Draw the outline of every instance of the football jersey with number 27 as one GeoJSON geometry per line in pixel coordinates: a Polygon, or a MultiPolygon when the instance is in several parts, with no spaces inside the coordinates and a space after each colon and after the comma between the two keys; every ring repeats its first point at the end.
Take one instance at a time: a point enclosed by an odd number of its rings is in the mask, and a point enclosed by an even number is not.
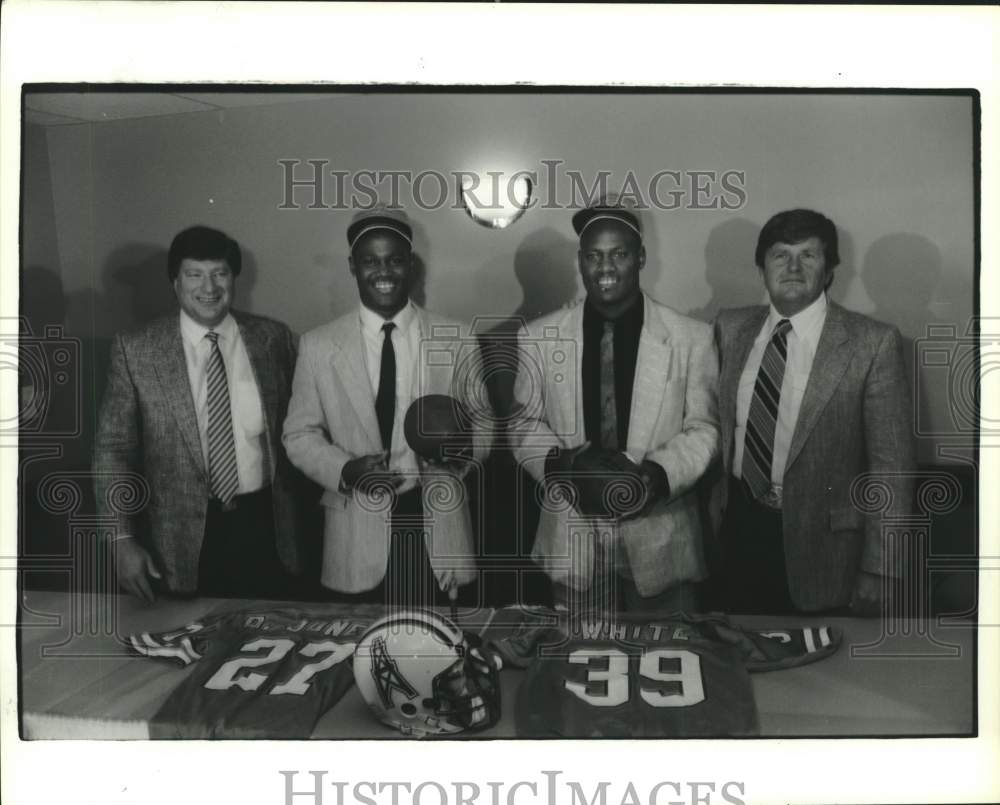
{"type": "Polygon", "coordinates": [[[132,634],[128,640],[131,650],[142,656],[172,660],[184,666],[194,666],[153,717],[149,725],[151,738],[308,738],[320,716],[335,704],[353,684],[352,655],[358,639],[382,610],[357,609],[343,616],[294,609],[246,610],[206,617],[171,632],[132,634]]]}

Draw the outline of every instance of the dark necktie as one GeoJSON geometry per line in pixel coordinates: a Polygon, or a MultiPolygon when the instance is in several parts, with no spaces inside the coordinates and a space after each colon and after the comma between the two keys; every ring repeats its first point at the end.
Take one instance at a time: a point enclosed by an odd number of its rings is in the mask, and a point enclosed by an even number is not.
{"type": "Polygon", "coordinates": [[[218,342],[219,334],[213,330],[205,333],[211,344],[211,352],[208,363],[207,376],[208,428],[208,456],[210,487],[213,496],[226,506],[230,503],[238,490],[239,482],[229,392],[226,371],[218,342]]]}
{"type": "Polygon", "coordinates": [[[614,366],[614,322],[605,321],[600,346],[600,384],[601,406],[601,446],[610,449],[618,449],[616,397],[614,366]]]}
{"type": "Polygon", "coordinates": [[[755,384],[747,418],[742,467],[742,478],[754,499],[759,499],[770,490],[774,440],[782,384],[787,358],[787,335],[792,326],[788,319],[781,319],[775,327],[763,355],[755,384]]]}
{"type": "Polygon", "coordinates": [[[375,405],[377,419],[384,450],[391,450],[393,425],[396,401],[396,364],[394,348],[392,344],[391,333],[396,325],[392,322],[387,322],[382,326],[383,340],[381,356],[379,382],[375,405]]]}

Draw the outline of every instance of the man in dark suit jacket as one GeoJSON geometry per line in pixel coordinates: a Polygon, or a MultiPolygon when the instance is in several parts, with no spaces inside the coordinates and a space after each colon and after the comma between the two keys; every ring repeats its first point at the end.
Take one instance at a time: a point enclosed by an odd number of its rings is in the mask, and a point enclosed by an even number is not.
{"type": "Polygon", "coordinates": [[[168,271],[181,311],[155,320],[137,332],[118,334],[112,344],[108,383],[100,412],[93,464],[98,511],[108,516],[112,486],[127,472],[140,474],[148,487],[149,501],[140,517],[119,515],[112,543],[119,585],[128,592],[151,602],[159,591],[274,598],[290,592],[286,571],[301,571],[302,557],[296,499],[303,487],[280,445],[281,426],[287,409],[296,354],[294,336],[284,324],[262,317],[230,310],[242,261],[238,243],[217,230],[197,225],[176,235],[168,253],[168,271]]]}
{"type": "Polygon", "coordinates": [[[864,514],[856,504],[859,489],[851,487],[862,473],[875,473],[892,492],[894,513],[909,511],[913,491],[905,475],[915,466],[910,392],[904,368],[901,336],[896,328],[846,310],[825,297],[839,259],[834,222],[814,211],[798,209],[777,214],[764,224],[754,256],[770,298],[770,305],[720,311],[715,326],[721,364],[719,398],[724,476],[714,489],[712,513],[720,535],[721,566],[715,581],[723,606],[736,611],[820,611],[850,606],[855,613],[876,614],[900,569],[888,555],[878,517],[864,514]]]}

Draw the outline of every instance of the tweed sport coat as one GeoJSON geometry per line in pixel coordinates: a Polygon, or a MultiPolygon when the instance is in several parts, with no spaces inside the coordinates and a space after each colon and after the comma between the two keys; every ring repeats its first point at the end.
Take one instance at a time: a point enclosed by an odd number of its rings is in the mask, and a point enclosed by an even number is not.
{"type": "MultiPolygon", "coordinates": [[[[669,497],[656,502],[643,516],[617,524],[636,586],[642,596],[656,595],[677,582],[700,580],[707,574],[702,543],[702,521],[695,486],[718,453],[719,433],[716,402],[717,362],[710,326],[680,314],[644,295],[645,310],[633,387],[626,451],[635,461],[650,459],[664,468],[670,487],[669,497]]],[[[512,432],[516,460],[539,482],[543,480],[545,458],[552,446],[567,450],[585,443],[582,395],[579,391],[583,353],[583,302],[532,321],[520,341],[520,363],[514,394],[521,415],[512,432]]],[[[573,535],[587,530],[587,519],[574,508],[543,506],[531,555],[553,579],[576,589],[589,589],[593,575],[594,540],[573,535]]]]}
{"type": "MultiPolygon", "coordinates": [[[[368,495],[360,491],[340,491],[342,469],[350,459],[383,451],[375,410],[375,397],[366,367],[358,311],[353,311],[302,336],[283,439],[291,461],[323,488],[324,530],[321,582],[327,588],[352,594],[374,588],[386,574],[390,542],[388,496],[368,495]]],[[[417,307],[417,321],[421,332],[418,365],[413,374],[413,398],[429,394],[449,394],[466,403],[475,415],[480,428],[473,455],[480,462],[488,455],[492,438],[492,414],[488,406],[477,342],[471,337],[467,326],[417,307]]],[[[477,543],[464,484],[448,472],[430,470],[420,475],[424,504],[425,545],[433,570],[453,569],[460,585],[475,579],[477,543]]],[[[480,472],[469,476],[481,479],[480,472]]]]}
{"type": "MultiPolygon", "coordinates": [[[[100,411],[93,458],[94,484],[99,514],[116,518],[118,533],[132,534],[152,555],[169,590],[188,594],[196,590],[210,489],[189,381],[178,312],[157,319],[136,332],[117,334],[112,342],[108,380],[100,411]],[[148,484],[149,501],[141,512],[130,514],[113,505],[115,477],[127,472],[139,473],[148,484]]],[[[245,345],[261,398],[272,479],[274,522],[279,556],[290,572],[302,571],[304,537],[298,504],[305,479],[290,465],[280,443],[280,430],[287,408],[296,353],[295,338],[285,324],[257,315],[232,311],[245,345]]]]}
{"type": "MultiPolygon", "coordinates": [[[[892,513],[909,513],[913,500],[912,475],[906,476],[914,467],[913,407],[902,355],[902,340],[897,329],[830,302],[793,435],[783,480],[783,531],[789,590],[794,604],[806,612],[848,605],[860,570],[896,577],[900,571],[897,563],[884,558],[881,518],[861,511],[851,500],[851,485],[861,473],[881,473],[892,492],[892,513]]],[[[720,356],[720,414],[722,426],[722,474],[712,492],[712,522],[718,527],[724,513],[733,458],[737,390],[747,357],[768,313],[767,305],[720,311],[714,327],[720,356]]]]}

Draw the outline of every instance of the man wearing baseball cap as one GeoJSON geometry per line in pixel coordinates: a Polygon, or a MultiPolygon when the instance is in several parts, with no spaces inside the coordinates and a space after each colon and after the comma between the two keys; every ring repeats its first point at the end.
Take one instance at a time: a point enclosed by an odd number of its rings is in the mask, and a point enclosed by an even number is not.
{"type": "MultiPolygon", "coordinates": [[[[414,272],[413,229],[404,211],[380,205],[356,213],[347,229],[348,263],[360,297],[359,308],[302,336],[283,439],[291,462],[324,487],[325,520],[321,584],[339,600],[409,606],[440,604],[475,580],[475,538],[460,472],[452,465],[429,466],[419,461],[404,437],[403,418],[412,400],[427,394],[449,394],[481,406],[486,399],[476,354],[470,355],[466,327],[420,308],[409,299],[414,272]],[[433,355],[455,357],[451,362],[427,360],[433,355]]],[[[486,455],[488,438],[477,440],[473,459],[480,462],[486,455]]],[[[467,599],[476,592],[468,587],[462,591],[467,599]]]]}
{"type": "Polygon", "coordinates": [[[516,460],[548,490],[571,487],[573,506],[560,505],[549,495],[542,509],[532,555],[551,577],[556,605],[576,602],[622,610],[696,609],[694,583],[706,576],[698,502],[694,487],[717,453],[719,436],[716,405],[717,362],[710,327],[673,311],[642,292],[639,279],[647,258],[637,213],[612,196],[576,213],[571,221],[579,239],[578,266],[587,295],[583,302],[533,321],[522,341],[522,356],[514,394],[521,413],[514,430],[516,460]]]}

